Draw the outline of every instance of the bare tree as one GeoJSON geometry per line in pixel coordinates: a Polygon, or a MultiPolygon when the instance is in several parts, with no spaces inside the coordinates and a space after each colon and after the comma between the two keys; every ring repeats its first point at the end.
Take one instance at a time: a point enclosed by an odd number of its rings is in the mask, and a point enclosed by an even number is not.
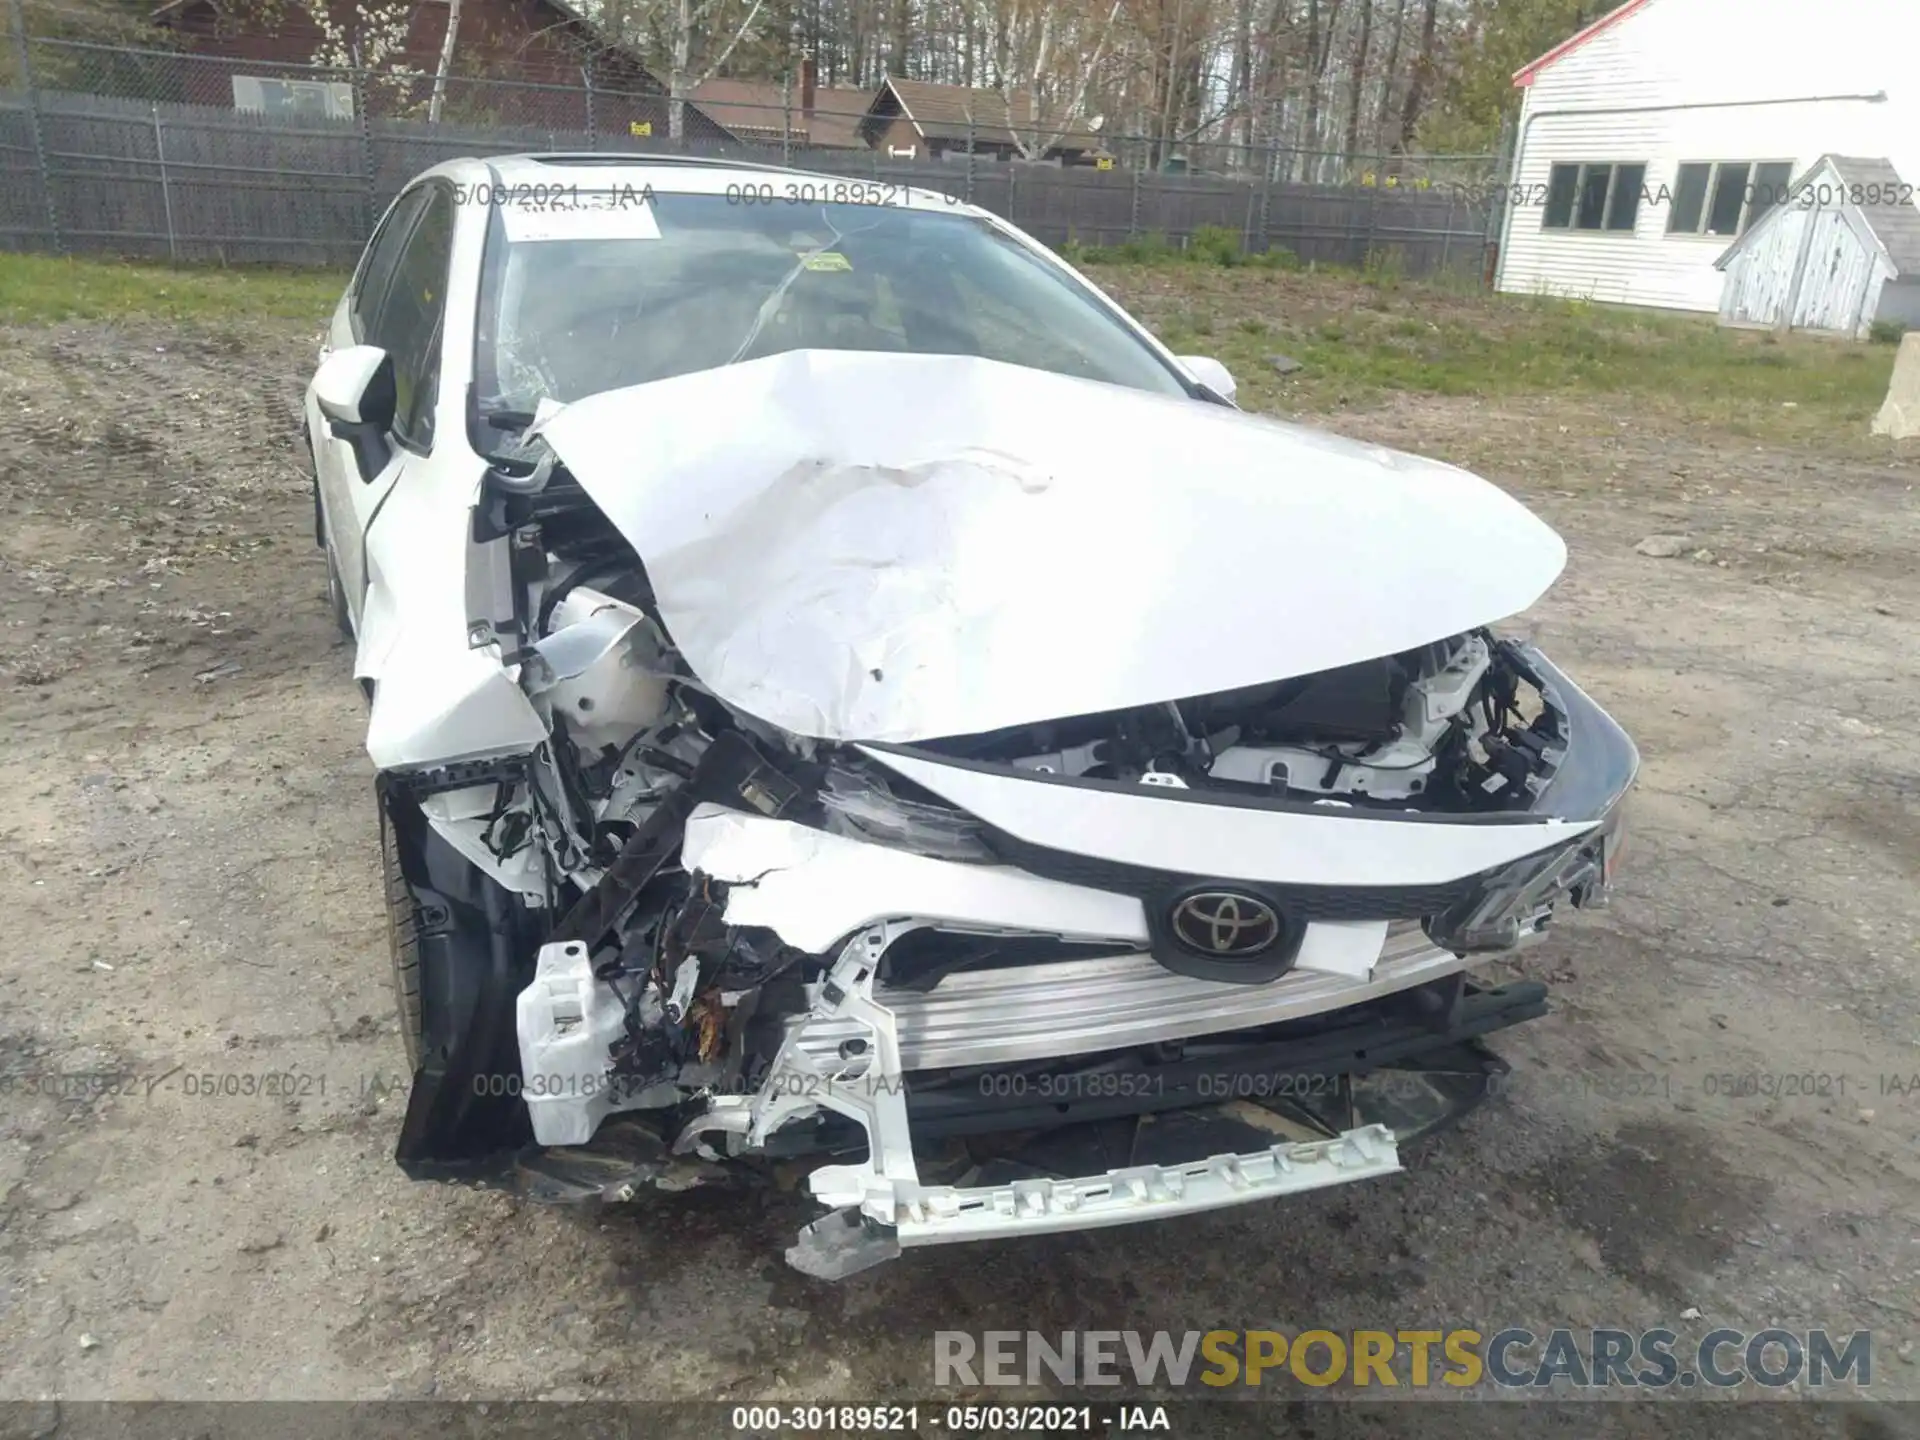
{"type": "MultiPolygon", "coordinates": [[[[1335,37],[1341,16],[1342,0],[1309,0],[1307,108],[1305,129],[1307,146],[1317,152],[1322,150],[1326,141],[1322,111],[1335,37]]],[[[1313,177],[1319,180],[1325,156],[1321,153],[1314,158],[1313,177]]]]}
{"type": "Polygon", "coordinates": [[[888,62],[888,72],[908,79],[912,74],[913,18],[911,0],[894,0],[888,62]]]}
{"type": "Polygon", "coordinates": [[[1233,41],[1233,65],[1229,91],[1229,107],[1240,129],[1240,164],[1248,165],[1252,151],[1255,110],[1253,99],[1253,65],[1252,0],[1237,0],[1233,41]]]}
{"type": "Polygon", "coordinates": [[[1391,38],[1387,57],[1385,62],[1379,104],[1375,119],[1373,146],[1375,150],[1383,149],[1398,70],[1408,0],[1399,0],[1391,29],[1391,38]]]}
{"type": "Polygon", "coordinates": [[[1043,23],[1042,43],[1029,76],[1028,119],[1034,130],[1024,137],[1016,125],[1015,142],[1025,158],[1040,159],[1054,149],[1072,128],[1085,122],[1088,90],[1104,58],[1123,0],[1114,0],[1098,32],[1091,55],[1071,60],[1066,79],[1073,89],[1049,114],[1042,84],[1049,58],[1047,51],[1051,31],[1043,23]],[[1077,71],[1077,80],[1072,78],[1071,71],[1077,71]]]}
{"type": "Polygon", "coordinates": [[[428,114],[429,123],[438,123],[441,117],[448,73],[454,56],[461,11],[462,0],[448,0],[448,15],[446,28],[435,74],[428,114]]]}
{"type": "Polygon", "coordinates": [[[693,72],[692,54],[696,33],[708,23],[720,0],[674,0],[675,10],[669,79],[669,128],[671,137],[678,141],[684,137],[686,101],[691,92],[723,68],[741,41],[752,29],[764,6],[764,0],[753,0],[744,17],[725,44],[697,76],[693,72]]]}
{"type": "Polygon", "coordinates": [[[1373,24],[1374,0],[1360,0],[1360,27],[1349,87],[1349,101],[1344,138],[1343,156],[1350,162],[1357,152],[1360,115],[1366,81],[1373,24]]]}
{"type": "Polygon", "coordinates": [[[767,0],[750,0],[742,13],[739,0],[598,0],[587,13],[597,31],[613,43],[663,59],[669,98],[669,132],[676,141],[684,137],[686,104],[693,91],[725,68],[743,42],[756,38],[767,0]]]}
{"type": "Polygon", "coordinates": [[[1411,70],[1396,150],[1403,153],[1411,148],[1422,113],[1434,65],[1434,53],[1437,28],[1437,0],[1424,0],[1424,9],[1420,50],[1411,70]]]}
{"type": "MultiPolygon", "coordinates": [[[[1580,0],[1190,0],[579,0],[597,29],[645,54],[671,93],[674,135],[684,134],[685,104],[694,88],[717,73],[782,80],[802,52],[813,56],[824,84],[873,87],[889,74],[997,93],[977,114],[982,124],[1011,123],[1017,153],[1042,158],[1092,115],[1105,116],[1102,137],[1132,135],[1145,143],[1135,152],[1112,140],[1133,163],[1159,164],[1179,145],[1213,146],[1233,166],[1280,176],[1302,173],[1301,155],[1319,155],[1303,172],[1329,179],[1360,153],[1409,149],[1436,106],[1451,126],[1504,104],[1509,54],[1482,55],[1478,36],[1518,34],[1509,51],[1558,26],[1563,13],[1592,8],[1580,0]]],[[[383,0],[332,0],[377,7],[383,0]]],[[[277,0],[318,6],[329,0],[277,0]]]]}
{"type": "Polygon", "coordinates": [[[964,84],[968,75],[997,93],[1002,104],[992,107],[996,124],[1002,105],[1016,150],[1025,158],[1044,158],[1087,114],[1087,99],[1107,63],[1124,0],[1112,0],[1104,15],[1084,7],[1041,0],[970,0],[963,25],[968,36],[985,40],[989,52],[976,57],[969,48],[962,71],[951,79],[964,84]]]}

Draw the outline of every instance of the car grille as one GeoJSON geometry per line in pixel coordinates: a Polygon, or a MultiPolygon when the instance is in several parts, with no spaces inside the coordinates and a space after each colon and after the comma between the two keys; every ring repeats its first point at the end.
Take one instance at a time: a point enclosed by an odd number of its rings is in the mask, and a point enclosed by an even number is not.
{"type": "MultiPolygon", "coordinates": [[[[1468,961],[1438,948],[1415,926],[1392,926],[1371,974],[1365,978],[1297,970],[1268,985],[1250,986],[1222,984],[1168,972],[1147,955],[1135,953],[951,974],[926,993],[877,988],[874,998],[894,1012],[902,1069],[913,1070],[1036,1060],[1251,1028],[1343,1008],[1443,977],[1465,967],[1468,961]]],[[[806,1025],[807,1045],[825,1065],[852,1028],[815,1019],[806,1025]]]]}
{"type": "MultiPolygon", "coordinates": [[[[1288,913],[1304,921],[1356,921],[1418,919],[1442,913],[1476,895],[1490,871],[1438,884],[1417,886],[1315,886],[1260,883],[1256,888],[1288,913]]],[[[1032,844],[1001,830],[988,828],[985,833],[988,847],[1008,863],[1047,879],[1140,898],[1152,914],[1180,892],[1217,882],[1214,877],[1178,873],[1135,866],[1032,844]]],[[[1230,888],[1249,888],[1235,881],[1230,888]]]]}

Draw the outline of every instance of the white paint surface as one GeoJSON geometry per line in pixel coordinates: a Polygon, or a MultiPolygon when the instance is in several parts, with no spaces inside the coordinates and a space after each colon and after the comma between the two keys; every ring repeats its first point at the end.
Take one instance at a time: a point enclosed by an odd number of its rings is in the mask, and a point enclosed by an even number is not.
{"type": "Polygon", "coordinates": [[[1756,4],[1751,0],[1655,0],[1540,70],[1525,94],[1512,181],[1518,198],[1504,231],[1498,289],[1714,313],[1721,303],[1722,275],[1713,267],[1734,236],[1668,235],[1669,202],[1681,164],[1693,162],[1790,162],[1796,179],[1825,153],[1889,159],[1909,183],[1920,184],[1920,5],[1913,0],[1826,0],[1813,4],[1756,4]],[[1630,234],[1543,230],[1541,198],[1554,163],[1646,162],[1649,195],[1630,234]],[[1885,93],[1886,100],[1846,99],[1885,93]]]}
{"type": "Polygon", "coordinates": [[[1574,839],[1593,828],[1593,823],[1552,820],[1513,824],[1471,824],[1370,817],[1363,812],[1333,806],[1282,810],[1178,799],[1178,792],[1143,785],[1137,792],[1052,783],[1014,772],[996,773],[870,748],[865,753],[987,823],[1031,844],[1172,873],[1291,884],[1338,886],[1406,886],[1435,884],[1465,877],[1574,839]]]}
{"type": "Polygon", "coordinates": [[[799,351],[594,396],[561,409],[542,432],[580,483],[642,556],[672,640],[700,679],[731,706],[795,733],[830,739],[917,740],[1163,701],[1300,675],[1421,645],[1526,609],[1560,573],[1566,549],[1553,531],[1500,489],[1452,466],[1183,398],[1167,398],[972,357],[799,351]]]}
{"type": "Polygon", "coordinates": [[[1044,880],[1008,866],[955,863],[839,836],[791,823],[701,804],[686,825],[682,856],[683,868],[732,883],[725,916],[730,924],[767,926],[795,947],[820,954],[840,939],[885,917],[906,916],[958,925],[1142,944],[1148,939],[1145,913],[1137,898],[1044,880]]]}

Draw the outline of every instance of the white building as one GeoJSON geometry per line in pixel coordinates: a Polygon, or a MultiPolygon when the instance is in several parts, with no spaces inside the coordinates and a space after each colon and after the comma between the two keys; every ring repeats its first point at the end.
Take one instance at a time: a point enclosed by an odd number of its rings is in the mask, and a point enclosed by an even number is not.
{"type": "Polygon", "coordinates": [[[1772,207],[1737,239],[1717,263],[1725,277],[1720,306],[1721,324],[1745,327],[1804,330],[1859,339],[1869,338],[1877,321],[1907,328],[1920,327],[1920,209],[1913,201],[1911,188],[1887,161],[1829,155],[1796,182],[1786,204],[1772,207]]]}
{"type": "Polygon", "coordinates": [[[1630,0],[1515,74],[1525,92],[1499,262],[1498,289],[1715,313],[1720,310],[1725,277],[1716,265],[1737,238],[1787,195],[1788,186],[1828,154],[1886,160],[1898,174],[1907,200],[1920,190],[1920,0],[1630,0]]]}

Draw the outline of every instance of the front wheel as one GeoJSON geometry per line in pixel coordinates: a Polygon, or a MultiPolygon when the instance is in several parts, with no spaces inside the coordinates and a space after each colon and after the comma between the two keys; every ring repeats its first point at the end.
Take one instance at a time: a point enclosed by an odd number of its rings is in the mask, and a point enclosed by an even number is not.
{"type": "Polygon", "coordinates": [[[314,456],[310,436],[303,431],[308,459],[313,505],[314,533],[316,544],[323,550],[327,565],[327,598],[334,624],[343,637],[350,641],[355,638],[345,589],[328,535],[319,483],[317,462],[314,456]]]}
{"type": "Polygon", "coordinates": [[[334,625],[344,639],[351,642],[356,638],[344,588],[330,544],[326,549],[327,567],[327,597],[334,625]]]}
{"type": "Polygon", "coordinates": [[[405,877],[398,851],[397,837],[385,804],[378,805],[381,843],[383,888],[387,912],[393,984],[401,1034],[410,1070],[419,1069],[423,1047],[419,919],[418,906],[405,877]]]}
{"type": "Polygon", "coordinates": [[[377,787],[381,841],[382,886],[388,921],[392,977],[401,1038],[414,1076],[395,1156],[405,1171],[422,1178],[478,1173],[532,1140],[529,1113],[520,1093],[521,1064],[516,1021],[518,996],[532,980],[538,950],[552,928],[548,912],[495,882],[437,833],[414,801],[383,783],[377,787]]]}

